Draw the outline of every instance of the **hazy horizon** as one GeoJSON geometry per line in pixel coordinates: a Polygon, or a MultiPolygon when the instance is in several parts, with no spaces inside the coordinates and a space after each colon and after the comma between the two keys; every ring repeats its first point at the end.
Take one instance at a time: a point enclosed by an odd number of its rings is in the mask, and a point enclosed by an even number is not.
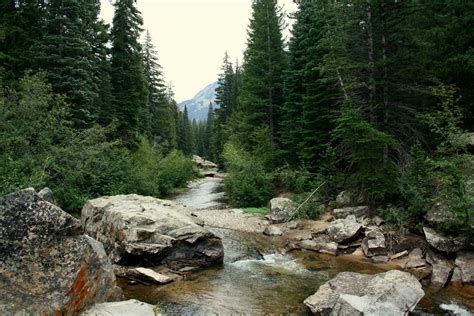
{"type": "MultiPolygon", "coordinates": [[[[251,15],[251,0],[139,0],[137,3],[144,20],[144,28],[149,30],[158,54],[159,61],[163,69],[166,81],[173,83],[176,101],[180,102],[190,99],[203,88],[217,79],[225,52],[227,51],[233,62],[237,59],[241,61],[246,44],[248,22],[251,15]]],[[[111,24],[113,15],[113,7],[108,0],[101,0],[102,8],[101,16],[106,22],[111,24]]],[[[295,12],[296,6],[292,0],[280,0],[279,3],[286,13],[295,12]]],[[[287,29],[285,36],[290,35],[287,29]]]]}

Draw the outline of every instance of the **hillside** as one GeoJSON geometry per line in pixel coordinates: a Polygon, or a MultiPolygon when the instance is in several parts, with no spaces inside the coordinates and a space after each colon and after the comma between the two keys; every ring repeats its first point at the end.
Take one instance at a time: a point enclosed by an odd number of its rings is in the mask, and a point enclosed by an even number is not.
{"type": "Polygon", "coordinates": [[[208,109],[210,103],[212,103],[213,107],[216,107],[215,98],[215,90],[217,86],[217,82],[213,82],[205,87],[200,91],[191,99],[182,102],[178,104],[179,111],[184,111],[184,107],[187,106],[189,119],[191,120],[195,119],[199,121],[203,121],[207,119],[208,109]]]}

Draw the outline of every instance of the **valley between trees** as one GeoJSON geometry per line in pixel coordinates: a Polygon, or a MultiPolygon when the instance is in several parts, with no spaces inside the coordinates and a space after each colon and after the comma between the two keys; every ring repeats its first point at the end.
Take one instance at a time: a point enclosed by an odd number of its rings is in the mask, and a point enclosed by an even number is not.
{"type": "MultiPolygon", "coordinates": [[[[273,197],[288,198],[295,206],[290,217],[283,221],[314,219],[343,207],[364,206],[364,217],[384,221],[384,229],[397,235],[439,236],[462,241],[462,247],[456,250],[435,249],[454,263],[457,250],[466,249],[471,254],[474,241],[474,34],[470,29],[474,23],[474,3],[467,1],[297,0],[299,10],[291,16],[286,15],[275,0],[253,0],[244,61],[233,63],[226,52],[216,88],[216,108],[210,106],[206,121],[189,120],[187,109],[178,110],[172,87],[167,86],[151,35],[144,31],[144,22],[134,0],[114,0],[115,13],[111,27],[100,19],[100,1],[15,0],[0,3],[0,197],[15,192],[37,202],[34,191],[19,191],[26,188],[52,188],[58,206],[76,217],[88,201],[106,196],[130,194],[161,198],[180,191],[201,175],[192,160],[195,154],[216,163],[220,172],[225,173],[224,188],[230,206],[263,212],[273,197]],[[290,39],[282,37],[288,17],[294,21],[290,39]]],[[[223,255],[213,253],[210,257],[221,260],[223,255]]],[[[345,215],[359,217],[354,209],[345,215]]]]}

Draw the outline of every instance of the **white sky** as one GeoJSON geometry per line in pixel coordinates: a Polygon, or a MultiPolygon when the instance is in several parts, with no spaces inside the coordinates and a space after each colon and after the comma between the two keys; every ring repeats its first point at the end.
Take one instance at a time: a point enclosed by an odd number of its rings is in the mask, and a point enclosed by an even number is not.
{"type": "MultiPolygon", "coordinates": [[[[138,8],[142,13],[145,29],[149,29],[158,53],[159,62],[163,68],[166,81],[173,83],[176,100],[180,102],[191,98],[208,84],[216,80],[220,69],[225,51],[229,54],[233,62],[238,58],[241,62],[246,43],[248,22],[251,15],[251,0],[138,0],[138,8]]],[[[108,0],[101,0],[102,6],[102,17],[107,23],[111,23],[113,15],[113,8],[108,0]]],[[[296,6],[292,0],[278,0],[286,13],[295,12],[296,6]]],[[[286,32],[286,37],[290,33],[286,32]]]]}

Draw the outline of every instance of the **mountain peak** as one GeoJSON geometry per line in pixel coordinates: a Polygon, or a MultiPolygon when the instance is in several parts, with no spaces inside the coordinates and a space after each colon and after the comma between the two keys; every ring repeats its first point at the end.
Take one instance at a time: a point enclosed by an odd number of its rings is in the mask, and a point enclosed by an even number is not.
{"type": "Polygon", "coordinates": [[[182,102],[178,104],[179,111],[184,111],[184,107],[186,106],[188,111],[188,116],[190,120],[196,119],[198,121],[203,121],[207,119],[208,109],[210,103],[214,108],[216,107],[215,96],[215,90],[217,86],[217,81],[208,85],[197,93],[193,98],[182,102]]]}

